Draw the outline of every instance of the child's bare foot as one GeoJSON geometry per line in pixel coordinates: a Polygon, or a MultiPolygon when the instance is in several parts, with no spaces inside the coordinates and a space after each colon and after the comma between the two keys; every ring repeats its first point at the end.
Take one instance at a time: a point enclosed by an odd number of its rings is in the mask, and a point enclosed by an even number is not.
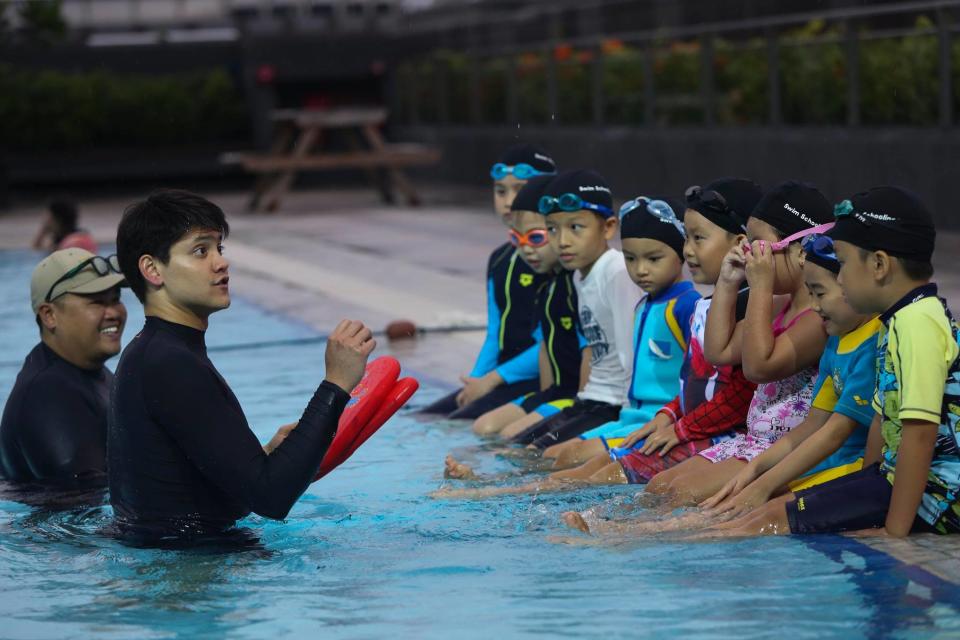
{"type": "Polygon", "coordinates": [[[472,479],[476,478],[476,475],[471,467],[465,464],[459,462],[450,455],[448,455],[445,460],[444,477],[454,479],[472,479]]]}
{"type": "Polygon", "coordinates": [[[573,511],[569,511],[562,514],[562,518],[565,524],[570,527],[581,531],[585,533],[590,533],[590,528],[584,517],[579,512],[573,511]]]}

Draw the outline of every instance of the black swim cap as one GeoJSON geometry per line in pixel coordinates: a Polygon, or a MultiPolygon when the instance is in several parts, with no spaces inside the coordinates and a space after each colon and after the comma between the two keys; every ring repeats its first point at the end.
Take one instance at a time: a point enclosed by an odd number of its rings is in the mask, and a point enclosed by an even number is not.
{"type": "Polygon", "coordinates": [[[893,256],[924,262],[930,262],[935,246],[936,232],[932,215],[916,195],[909,191],[896,186],[880,186],[857,194],[835,206],[836,226],[828,233],[834,240],[843,241],[868,250],[882,250],[893,256]]]}
{"type": "Polygon", "coordinates": [[[551,175],[545,175],[543,176],[536,176],[529,178],[517,194],[514,199],[511,205],[511,211],[526,211],[539,213],[538,206],[540,198],[544,195],[546,188],[555,177],[551,175]]]}
{"type": "Polygon", "coordinates": [[[583,169],[577,169],[564,172],[553,178],[547,186],[544,192],[544,196],[551,196],[557,198],[565,194],[574,194],[586,202],[606,208],[613,214],[613,198],[611,189],[605,179],[595,171],[583,169]]]}
{"type": "Polygon", "coordinates": [[[727,177],[716,180],[702,187],[689,187],[686,193],[686,207],[696,211],[718,226],[733,234],[744,234],[747,219],[763,195],[761,187],[755,182],[748,179],[727,177]],[[718,193],[721,199],[715,198],[718,193]]]}
{"type": "Polygon", "coordinates": [[[647,198],[652,203],[662,202],[667,204],[676,223],[650,212],[647,205],[642,203],[621,218],[620,225],[621,239],[634,238],[648,238],[662,242],[674,250],[682,261],[685,235],[677,225],[682,228],[682,219],[684,208],[677,200],[668,197],[658,196],[651,196],[647,198]]]}
{"type": "Polygon", "coordinates": [[[498,158],[498,162],[512,167],[521,164],[527,164],[531,166],[536,170],[548,173],[554,173],[557,171],[556,164],[553,159],[549,156],[545,150],[538,146],[530,144],[520,144],[509,148],[498,158]]]}
{"type": "Polygon", "coordinates": [[[812,184],[791,181],[787,181],[776,186],[763,196],[749,215],[773,226],[786,236],[833,221],[833,209],[826,197],[812,184]]]}

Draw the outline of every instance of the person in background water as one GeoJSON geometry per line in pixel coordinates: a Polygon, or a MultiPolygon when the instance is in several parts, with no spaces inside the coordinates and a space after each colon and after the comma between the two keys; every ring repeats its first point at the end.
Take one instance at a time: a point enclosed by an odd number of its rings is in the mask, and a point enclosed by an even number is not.
{"type": "Polygon", "coordinates": [[[64,200],[54,200],[49,206],[40,228],[33,240],[32,247],[37,250],[53,251],[71,248],[79,248],[97,254],[97,246],[91,234],[87,231],[78,227],[78,210],[76,205],[72,202],[64,200]]]}

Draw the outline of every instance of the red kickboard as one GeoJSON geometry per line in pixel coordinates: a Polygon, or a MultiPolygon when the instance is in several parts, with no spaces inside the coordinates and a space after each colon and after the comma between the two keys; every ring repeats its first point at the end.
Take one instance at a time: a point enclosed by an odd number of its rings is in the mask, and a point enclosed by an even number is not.
{"type": "Polygon", "coordinates": [[[340,458],[354,440],[356,436],[371,419],[395,384],[400,372],[400,363],[394,358],[384,355],[367,364],[363,377],[351,393],[351,398],[340,417],[336,434],[324,457],[321,468],[340,458]]]}
{"type": "Polygon", "coordinates": [[[325,456],[316,479],[320,479],[345,461],[412,397],[419,387],[417,379],[407,377],[397,381],[387,394],[380,407],[374,414],[366,425],[356,434],[352,442],[335,457],[329,454],[325,456]]]}

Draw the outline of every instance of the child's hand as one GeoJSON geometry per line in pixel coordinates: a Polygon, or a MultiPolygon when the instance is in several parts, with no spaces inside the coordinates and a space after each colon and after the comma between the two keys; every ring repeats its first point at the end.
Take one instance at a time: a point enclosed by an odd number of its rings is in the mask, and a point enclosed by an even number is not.
{"type": "Polygon", "coordinates": [[[756,479],[757,475],[755,468],[751,461],[732,478],[714,495],[700,503],[700,507],[708,510],[712,510],[729,498],[735,496],[756,479]]]}
{"type": "Polygon", "coordinates": [[[644,445],[639,451],[645,455],[650,455],[659,449],[659,456],[663,457],[675,446],[680,443],[673,424],[668,425],[658,425],[655,432],[648,436],[644,445]]]}
{"type": "Polygon", "coordinates": [[[618,446],[619,449],[628,449],[632,447],[655,431],[657,426],[652,420],[639,429],[629,434],[618,446]]]}
{"type": "Polygon", "coordinates": [[[726,500],[718,506],[708,511],[710,516],[723,516],[727,519],[733,519],[750,512],[766,503],[771,498],[772,492],[763,486],[763,482],[753,482],[738,493],[726,500]]]}
{"type": "Polygon", "coordinates": [[[730,249],[724,258],[722,264],[718,282],[721,283],[735,286],[739,286],[745,278],[745,257],[743,249],[738,246],[730,249]]]}
{"type": "Polygon", "coordinates": [[[276,433],[267,444],[263,446],[264,452],[269,455],[284,441],[291,431],[298,426],[298,422],[291,423],[281,426],[276,433]]]}
{"type": "Polygon", "coordinates": [[[464,387],[457,396],[457,400],[458,406],[463,407],[486,395],[503,382],[502,378],[495,370],[479,378],[476,377],[461,376],[464,387]]]}
{"type": "Polygon", "coordinates": [[[774,252],[770,247],[770,243],[762,240],[753,242],[745,256],[745,264],[744,269],[747,281],[751,288],[763,287],[772,288],[775,274],[774,252]]]}

